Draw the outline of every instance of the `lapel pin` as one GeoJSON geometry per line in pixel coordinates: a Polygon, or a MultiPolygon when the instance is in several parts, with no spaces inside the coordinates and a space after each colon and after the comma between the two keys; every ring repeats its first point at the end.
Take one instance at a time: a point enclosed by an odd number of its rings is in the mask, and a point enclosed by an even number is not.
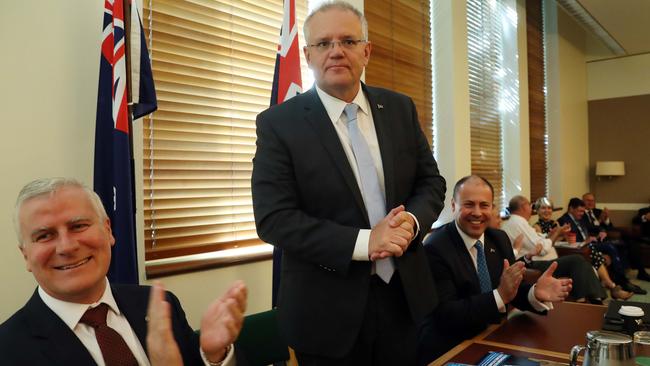
{"type": "Polygon", "coordinates": [[[382,109],[385,107],[381,104],[377,104],[378,109],[382,109]]]}
{"type": "Polygon", "coordinates": [[[495,252],[494,248],[490,248],[489,247],[490,253],[495,253],[495,252]]]}

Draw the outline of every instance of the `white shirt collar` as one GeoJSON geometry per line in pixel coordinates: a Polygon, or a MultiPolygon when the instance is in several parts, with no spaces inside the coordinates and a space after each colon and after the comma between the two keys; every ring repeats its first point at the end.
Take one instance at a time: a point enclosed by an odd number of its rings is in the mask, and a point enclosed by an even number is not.
{"type": "MultiPolygon", "coordinates": [[[[330,95],[321,89],[315,84],[316,91],[321,101],[322,102],[331,121],[336,124],[340,119],[345,107],[348,103],[342,100],[330,95]]],[[[359,91],[351,103],[356,103],[359,107],[359,111],[363,112],[364,114],[369,115],[370,111],[369,105],[362,88],[359,86],[359,91]]]]}
{"type": "Polygon", "coordinates": [[[105,279],[106,285],[103,295],[98,301],[92,304],[82,304],[69,302],[57,299],[51,296],[39,286],[38,291],[39,295],[43,301],[56,315],[60,317],[69,328],[73,330],[78,325],[79,321],[87,309],[95,307],[101,303],[107,304],[112,311],[118,315],[120,315],[120,311],[114,298],[111,289],[108,279],[105,279]]]}
{"type": "Polygon", "coordinates": [[[479,240],[483,245],[485,244],[484,239],[484,233],[477,239],[472,238],[465,233],[458,225],[455,219],[454,222],[455,226],[456,224],[456,228],[467,249],[470,250],[475,245],[477,240],[479,240]]]}

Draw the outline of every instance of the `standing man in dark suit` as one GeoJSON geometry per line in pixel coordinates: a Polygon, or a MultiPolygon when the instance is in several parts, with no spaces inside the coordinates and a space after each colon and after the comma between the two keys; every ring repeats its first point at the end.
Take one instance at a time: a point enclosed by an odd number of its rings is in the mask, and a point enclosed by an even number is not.
{"type": "Polygon", "coordinates": [[[280,324],[301,365],[345,364],[413,364],[415,360],[415,323],[434,309],[436,297],[421,241],[443,206],[445,181],[439,174],[427,141],[420,128],[414,104],[410,98],[387,90],[366,86],[359,80],[372,52],[367,36],[367,24],[362,14],[348,3],[338,1],[323,5],[310,14],[305,23],[305,57],[317,80],[314,88],[257,115],[257,150],[253,163],[252,190],[257,231],[261,239],[282,249],[283,256],[278,308],[280,324]]]}
{"type": "Polygon", "coordinates": [[[510,303],[520,309],[544,313],[552,308],[552,302],[563,301],[569,294],[572,284],[570,279],[554,279],[552,275],[558,264],[554,261],[533,286],[522,283],[525,267],[522,261],[515,262],[511,243],[505,232],[489,227],[493,209],[493,189],[490,183],[482,177],[471,175],[463,178],[456,183],[451,204],[454,220],[431,234],[426,240],[424,245],[438,292],[439,305],[420,327],[418,351],[418,363],[426,365],[464,340],[473,337],[492,323],[500,322],[506,314],[506,306],[510,303]]]}
{"type": "MultiPolygon", "coordinates": [[[[149,357],[146,319],[150,288],[136,285],[110,285],[106,277],[111,259],[111,248],[115,243],[108,218],[100,199],[94,192],[75,180],[60,178],[35,180],[23,188],[17,200],[14,220],[19,240],[19,247],[24,257],[28,271],[32,272],[39,286],[26,305],[0,326],[0,357],[2,365],[147,365],[158,360],[158,354],[149,357]],[[112,342],[111,348],[103,339],[112,342]]],[[[202,318],[200,340],[188,323],[178,300],[173,294],[167,292],[167,310],[163,309],[163,320],[171,321],[171,328],[184,365],[200,365],[225,361],[229,366],[234,362],[231,344],[238,335],[246,303],[246,290],[243,283],[236,283],[222,298],[212,303],[202,318]]]]}

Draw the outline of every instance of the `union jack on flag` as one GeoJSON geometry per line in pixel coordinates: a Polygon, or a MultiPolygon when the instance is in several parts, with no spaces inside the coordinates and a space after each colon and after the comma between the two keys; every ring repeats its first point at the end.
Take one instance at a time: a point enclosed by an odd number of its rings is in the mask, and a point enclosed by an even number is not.
{"type": "Polygon", "coordinates": [[[137,258],[135,231],[135,215],[132,146],[130,132],[130,121],[155,111],[157,105],[151,67],[137,5],[131,0],[105,0],[99,78],[95,141],[94,189],[101,198],[111,221],[112,231],[117,243],[113,246],[111,263],[108,275],[110,281],[117,283],[138,283],[137,258]],[[129,10],[131,15],[129,24],[125,24],[125,10],[129,10]],[[127,78],[127,61],[130,67],[130,89],[127,78]],[[131,112],[129,112],[129,95],[132,102],[131,112]]]}
{"type": "Polygon", "coordinates": [[[279,45],[276,60],[271,99],[271,105],[279,104],[302,92],[300,62],[298,39],[298,28],[296,24],[295,7],[295,0],[284,0],[284,14],[279,45]]]}
{"type": "MultiPolygon", "coordinates": [[[[271,105],[279,104],[293,97],[302,92],[298,31],[296,23],[295,0],[284,0],[284,13],[279,44],[276,59],[271,98],[271,105]]],[[[273,307],[276,305],[277,295],[279,288],[282,252],[278,247],[274,247],[273,256],[272,302],[273,307]]]]}

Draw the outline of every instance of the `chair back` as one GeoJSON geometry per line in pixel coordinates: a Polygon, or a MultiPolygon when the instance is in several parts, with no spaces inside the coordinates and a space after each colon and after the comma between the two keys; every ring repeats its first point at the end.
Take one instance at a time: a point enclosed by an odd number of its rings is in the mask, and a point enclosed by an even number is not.
{"type": "Polygon", "coordinates": [[[288,345],[286,340],[279,330],[277,318],[276,309],[249,315],[245,317],[241,331],[238,338],[235,343],[235,348],[242,353],[250,366],[259,366],[272,364],[290,360],[290,355],[288,345]]]}

